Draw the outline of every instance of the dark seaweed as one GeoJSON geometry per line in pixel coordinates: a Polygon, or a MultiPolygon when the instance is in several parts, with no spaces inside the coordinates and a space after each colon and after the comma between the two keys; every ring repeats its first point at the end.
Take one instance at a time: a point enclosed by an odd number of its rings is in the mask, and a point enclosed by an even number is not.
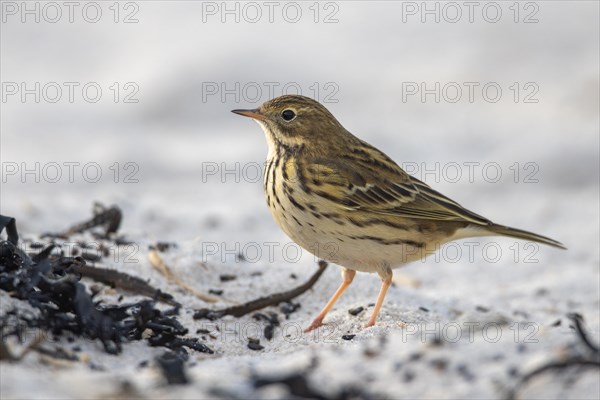
{"type": "MultiPolygon", "coordinates": [[[[52,255],[56,245],[50,244],[32,258],[18,248],[18,237],[14,218],[0,216],[0,232],[6,228],[8,240],[0,242],[0,290],[7,292],[13,297],[27,302],[40,312],[34,314],[16,309],[8,312],[0,317],[2,324],[1,340],[3,352],[6,348],[5,337],[14,336],[21,341],[25,330],[36,329],[50,333],[55,337],[83,337],[101,341],[107,353],[116,354],[121,352],[122,344],[128,341],[142,339],[142,333],[149,332],[148,341],[152,346],[163,346],[184,353],[183,347],[206,353],[214,353],[211,349],[194,339],[182,337],[188,332],[173,316],[179,314],[179,308],[170,295],[156,290],[140,279],[116,271],[86,266],[85,258],[77,257],[66,257],[61,254],[52,255]],[[151,296],[153,300],[145,300],[125,305],[110,305],[95,301],[84,285],[79,282],[82,276],[87,276],[115,287],[124,287],[151,296]],[[155,307],[155,300],[162,300],[176,305],[173,309],[163,312],[155,307]]],[[[79,231],[88,225],[107,224],[107,234],[115,232],[118,225],[116,218],[121,214],[112,208],[101,218],[97,215],[89,223],[79,224],[69,231],[79,231]]]]}

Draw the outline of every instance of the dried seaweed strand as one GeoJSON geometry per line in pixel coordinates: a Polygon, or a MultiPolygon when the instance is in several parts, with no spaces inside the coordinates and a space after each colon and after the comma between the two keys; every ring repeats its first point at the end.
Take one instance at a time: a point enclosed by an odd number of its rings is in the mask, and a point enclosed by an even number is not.
{"type": "Polygon", "coordinates": [[[587,368],[591,367],[600,368],[600,353],[598,347],[589,341],[587,333],[584,329],[582,323],[583,317],[575,313],[571,313],[566,316],[573,321],[575,330],[579,338],[589,351],[589,356],[573,356],[561,361],[552,361],[523,375],[514,387],[507,392],[506,397],[507,400],[515,400],[519,391],[530,381],[534,378],[547,372],[555,370],[560,370],[577,366],[587,368]]]}
{"type": "Polygon", "coordinates": [[[107,238],[118,231],[122,218],[122,212],[118,206],[114,205],[108,208],[98,202],[94,204],[93,212],[94,216],[89,220],[73,225],[66,230],[58,233],[46,233],[41,235],[41,237],[50,237],[67,238],[73,234],[83,232],[99,226],[104,227],[105,231],[102,237],[107,238]]]}
{"type": "Polygon", "coordinates": [[[122,218],[122,213],[119,207],[113,206],[107,208],[97,202],[94,206],[94,214],[93,218],[82,223],[71,226],[65,233],[68,236],[74,233],[81,233],[94,227],[101,226],[105,226],[105,236],[107,237],[112,233],[116,233],[120,225],[122,218]]]}
{"type": "Polygon", "coordinates": [[[580,314],[576,313],[571,313],[566,316],[572,320],[575,326],[575,329],[579,336],[581,340],[586,346],[590,350],[595,353],[600,353],[600,348],[591,342],[582,324],[584,318],[580,314]]]}
{"type": "Polygon", "coordinates": [[[160,290],[155,288],[142,279],[114,270],[98,267],[92,267],[84,265],[73,265],[72,269],[74,273],[79,273],[83,277],[89,278],[103,283],[112,287],[122,289],[140,295],[147,296],[156,300],[161,301],[174,306],[180,306],[180,304],[174,300],[173,296],[160,290]]]}
{"type": "MultiPolygon", "coordinates": [[[[44,331],[50,331],[59,336],[64,332],[70,332],[76,336],[100,341],[108,354],[119,354],[122,349],[122,343],[143,339],[149,333],[148,342],[153,346],[163,346],[177,352],[181,357],[188,356],[184,348],[211,354],[212,350],[197,339],[184,337],[188,332],[173,315],[179,315],[179,307],[164,312],[156,308],[153,300],[144,300],[126,305],[107,305],[95,301],[84,285],[78,281],[85,271],[91,276],[102,275],[102,279],[106,279],[105,271],[93,268],[85,269],[85,259],[78,257],[50,257],[55,244],[50,245],[32,258],[18,247],[18,243],[0,240],[0,290],[7,292],[14,298],[27,302],[39,312],[32,316],[22,313],[18,308],[0,315],[0,321],[3,328],[8,325],[9,318],[14,318],[18,327],[40,329],[44,331]]],[[[21,342],[20,328],[7,333],[3,329],[0,333],[0,358],[16,361],[21,357],[13,352],[7,342],[8,338],[14,336],[21,342]]],[[[12,218],[0,216],[0,234],[7,227],[9,239],[18,237],[12,218]]],[[[111,271],[109,275],[121,279],[129,276],[121,273],[115,274],[111,271]]],[[[53,358],[57,353],[49,352],[53,358]]],[[[156,291],[152,289],[152,294],[156,296],[156,291]]],[[[142,285],[143,290],[149,289],[142,285]]]]}
{"type": "Polygon", "coordinates": [[[212,320],[217,319],[225,315],[231,315],[235,317],[240,317],[263,308],[276,305],[283,302],[288,302],[305,292],[313,286],[324,272],[328,264],[323,261],[319,261],[319,268],[310,278],[307,282],[289,291],[277,293],[264,297],[259,298],[254,300],[240,305],[234,306],[219,310],[214,310],[202,309],[197,311],[194,315],[195,319],[207,318],[212,320]]]}

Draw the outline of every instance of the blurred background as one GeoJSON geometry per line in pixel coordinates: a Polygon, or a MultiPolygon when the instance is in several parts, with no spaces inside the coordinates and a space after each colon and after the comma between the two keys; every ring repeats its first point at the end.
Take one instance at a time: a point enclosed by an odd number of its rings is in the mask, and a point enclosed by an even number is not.
{"type": "MultiPolygon", "coordinates": [[[[493,261],[483,253],[455,255],[451,250],[398,270],[376,327],[367,329],[346,310],[372,303],[379,289],[379,277],[362,273],[329,315],[332,326],[356,341],[312,342],[304,335],[298,344],[278,335],[261,354],[248,349],[245,335],[238,340],[227,331],[209,343],[218,357],[192,354],[187,367],[196,385],[173,387],[156,383],[155,368],[140,369],[158,350],[140,342],[127,348],[122,357],[103,356],[97,343],[84,342],[83,350],[103,372],[79,362],[73,369],[37,363],[2,363],[2,391],[5,398],[127,397],[170,398],[214,397],[213,384],[222,384],[239,398],[277,398],[277,392],[252,389],[255,368],[314,370],[312,384],[324,391],[363,383],[382,397],[469,398],[505,398],[500,386],[545,360],[563,359],[574,338],[566,313],[581,313],[595,341],[598,333],[600,243],[599,1],[324,1],[270,2],[204,1],[1,1],[0,37],[0,213],[16,218],[21,237],[35,240],[41,233],[61,231],[90,217],[93,203],[117,204],[124,212],[121,234],[140,245],[136,266],[105,260],[106,265],[144,278],[184,303],[180,318],[193,337],[202,322],[192,320],[193,310],[207,305],[166,281],[147,261],[148,243],[176,242],[180,248],[163,254],[167,263],[186,283],[201,290],[225,287],[224,302],[240,302],[297,285],[315,270],[313,255],[279,251],[289,240],[275,224],[265,204],[261,176],[267,149],[263,133],[253,121],[230,113],[231,109],[252,108],[273,97],[297,92],[322,102],[350,132],[383,150],[409,172],[470,209],[497,222],[544,234],[565,243],[570,250],[535,248],[508,238],[494,238],[504,255],[493,261]],[[506,333],[501,344],[480,340],[442,346],[398,340],[407,323],[451,323],[457,321],[532,321],[541,327],[540,340],[528,345],[506,333]],[[263,252],[258,261],[236,259],[252,243],[263,252]],[[222,285],[220,273],[237,274],[241,278],[222,285]],[[204,245],[214,243],[221,251],[207,257],[204,245]],[[265,244],[279,244],[273,260],[265,244]]],[[[535,398],[598,398],[597,374],[570,394],[576,376],[563,371],[540,382],[535,398]]],[[[300,299],[302,306],[287,322],[305,327],[339,284],[339,269],[329,268],[314,289],[300,299]]],[[[5,294],[0,310],[12,307],[5,294]]],[[[257,323],[248,315],[240,323],[257,323]]]]}
{"type": "Polygon", "coordinates": [[[263,134],[254,122],[229,113],[234,108],[254,108],[267,99],[286,93],[301,93],[323,102],[347,129],[386,152],[413,174],[469,208],[492,219],[553,236],[571,246],[570,255],[598,261],[599,187],[599,53],[598,2],[583,1],[475,2],[470,7],[462,3],[366,1],[304,2],[202,2],[198,1],[76,2],[70,7],[58,2],[2,2],[1,55],[2,102],[1,107],[2,214],[15,216],[22,232],[61,230],[65,225],[88,217],[93,200],[121,206],[125,211],[124,231],[148,237],[173,240],[285,240],[265,207],[260,174],[267,150],[263,134]]]}

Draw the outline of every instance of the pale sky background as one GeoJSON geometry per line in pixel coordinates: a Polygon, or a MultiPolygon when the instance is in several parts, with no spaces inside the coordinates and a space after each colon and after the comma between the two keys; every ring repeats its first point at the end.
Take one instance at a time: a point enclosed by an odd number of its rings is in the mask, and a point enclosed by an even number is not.
{"type": "Polygon", "coordinates": [[[437,2],[426,3],[431,10],[438,6],[438,15],[422,13],[421,2],[360,1],[278,3],[269,22],[269,9],[261,3],[226,3],[233,14],[225,12],[221,2],[145,1],[120,4],[118,16],[112,2],[100,2],[101,16],[95,24],[95,7],[75,7],[71,24],[68,8],[62,7],[59,21],[52,23],[57,11],[38,2],[40,23],[35,22],[35,14],[23,14],[20,3],[2,2],[1,63],[3,89],[1,133],[3,176],[0,211],[18,217],[23,230],[46,230],[87,215],[93,200],[119,204],[127,210],[125,226],[135,230],[148,225],[148,214],[172,220],[173,227],[155,226],[149,232],[164,230],[182,240],[198,235],[205,221],[216,215],[263,221],[270,235],[280,235],[264,206],[261,183],[221,175],[221,170],[263,163],[266,152],[264,137],[256,125],[229,112],[234,108],[254,107],[286,88],[300,88],[303,94],[320,99],[350,131],[382,149],[400,163],[409,163],[416,175],[468,207],[497,220],[532,227],[538,218],[549,234],[562,230],[564,221],[571,221],[573,232],[580,228],[570,214],[575,206],[583,221],[598,221],[599,83],[598,2],[589,1],[540,1],[514,8],[513,2],[499,2],[500,16],[496,18],[496,7],[483,2],[471,11],[463,6],[457,23],[456,9],[437,2]],[[485,179],[483,167],[493,162],[500,166],[503,178],[494,184],[485,179]],[[459,163],[463,179],[451,183],[441,170],[448,163],[459,163]],[[83,98],[82,88],[89,83],[103,90],[99,101],[93,104],[83,98]],[[57,184],[44,182],[44,168],[53,168],[49,163],[59,163],[62,175],[57,184]],[[31,90],[40,81],[40,103],[30,94],[21,102],[22,83],[31,90]],[[81,177],[87,164],[92,178],[99,165],[103,177],[94,184],[81,177]],[[498,86],[502,92],[497,102],[487,101],[482,90],[487,84],[492,98],[498,86]],[[422,103],[420,89],[435,89],[438,82],[440,102],[430,93],[422,103]],[[41,182],[35,182],[36,173],[21,177],[24,168],[34,169],[39,161],[41,182]],[[466,179],[469,169],[464,163],[476,163],[473,182],[466,179]],[[66,163],[74,163],[74,183],[69,182],[66,163]],[[57,103],[50,103],[58,86],[63,92],[57,103]],[[459,100],[451,103],[457,86],[463,91],[459,100]],[[533,173],[538,183],[524,182],[527,173],[533,173]],[[438,174],[421,175],[424,169],[436,169],[438,174]],[[129,172],[139,183],[125,183],[129,172]],[[218,164],[218,174],[203,177],[218,164]],[[417,87],[420,92],[411,96],[405,90],[417,87]],[[123,103],[129,93],[137,103],[123,103]],[[469,99],[469,85],[474,87],[472,103],[469,99]],[[515,162],[520,173],[515,184],[515,162]],[[71,104],[68,84],[74,88],[71,104]],[[513,206],[522,207],[517,216],[513,206]]]}

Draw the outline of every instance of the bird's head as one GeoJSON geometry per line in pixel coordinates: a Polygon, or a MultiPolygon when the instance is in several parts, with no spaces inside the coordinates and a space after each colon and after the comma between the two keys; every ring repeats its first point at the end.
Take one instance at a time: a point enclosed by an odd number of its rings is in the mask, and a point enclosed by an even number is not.
{"type": "Polygon", "coordinates": [[[318,102],[308,97],[297,95],[284,95],[265,102],[256,109],[242,110],[231,110],[234,113],[252,118],[263,128],[270,146],[282,144],[288,147],[296,147],[300,145],[311,146],[317,146],[336,142],[336,135],[344,136],[345,129],[325,107],[318,102]]]}

